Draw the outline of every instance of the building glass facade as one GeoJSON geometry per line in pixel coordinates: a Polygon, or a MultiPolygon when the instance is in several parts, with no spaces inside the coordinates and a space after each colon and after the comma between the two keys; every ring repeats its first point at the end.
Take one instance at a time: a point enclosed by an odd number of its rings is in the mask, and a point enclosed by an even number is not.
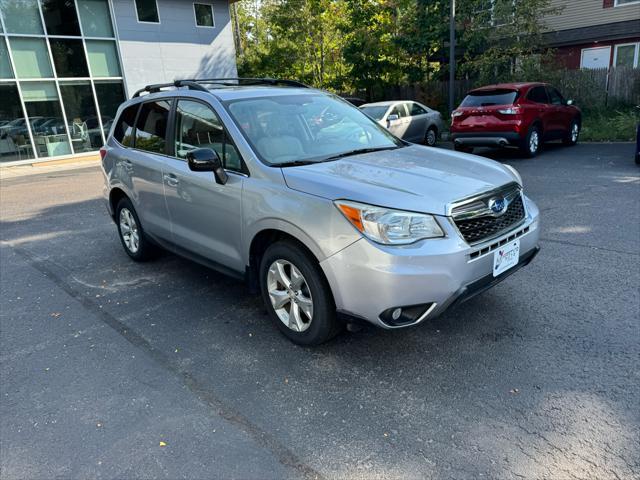
{"type": "Polygon", "coordinates": [[[111,11],[108,0],[0,0],[0,162],[23,161],[96,151],[104,142],[118,107],[126,97],[111,11]]]}

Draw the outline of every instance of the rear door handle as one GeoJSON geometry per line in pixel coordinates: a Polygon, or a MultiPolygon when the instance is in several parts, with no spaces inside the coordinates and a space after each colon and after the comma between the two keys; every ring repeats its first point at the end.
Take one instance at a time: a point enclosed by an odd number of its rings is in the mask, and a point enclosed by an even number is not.
{"type": "Polygon", "coordinates": [[[173,174],[164,174],[163,177],[168,186],[174,187],[178,187],[179,182],[178,178],[173,174]]]}

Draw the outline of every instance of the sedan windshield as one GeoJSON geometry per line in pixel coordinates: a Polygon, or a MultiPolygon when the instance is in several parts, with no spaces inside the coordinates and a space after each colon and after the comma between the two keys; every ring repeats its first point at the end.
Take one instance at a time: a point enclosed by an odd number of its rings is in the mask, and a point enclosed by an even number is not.
{"type": "Polygon", "coordinates": [[[372,118],[376,120],[381,120],[384,116],[389,107],[387,106],[363,106],[359,109],[372,118]]]}
{"type": "Polygon", "coordinates": [[[247,140],[265,163],[275,166],[291,166],[333,160],[349,155],[369,151],[382,150],[404,146],[403,142],[394,137],[367,116],[351,105],[331,95],[323,94],[297,94],[233,100],[226,103],[229,112],[247,140]]]}

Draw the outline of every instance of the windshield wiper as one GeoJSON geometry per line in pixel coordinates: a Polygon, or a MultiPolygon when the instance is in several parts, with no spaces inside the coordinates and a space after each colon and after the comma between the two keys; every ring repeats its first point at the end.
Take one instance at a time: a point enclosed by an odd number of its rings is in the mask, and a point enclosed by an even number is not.
{"type": "Polygon", "coordinates": [[[381,147],[375,147],[361,148],[348,151],[335,155],[326,158],[321,161],[324,162],[335,160],[346,157],[361,154],[374,152],[379,151],[397,149],[402,147],[394,145],[395,146],[381,147]]]}
{"type": "Polygon", "coordinates": [[[314,164],[320,162],[317,160],[293,160],[295,161],[287,162],[275,163],[271,164],[271,166],[284,168],[285,167],[300,166],[314,164]]]}

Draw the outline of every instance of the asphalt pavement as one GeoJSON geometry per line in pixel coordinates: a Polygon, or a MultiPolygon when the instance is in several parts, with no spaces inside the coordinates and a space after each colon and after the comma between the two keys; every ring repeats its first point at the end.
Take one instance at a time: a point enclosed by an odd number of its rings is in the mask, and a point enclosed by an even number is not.
{"type": "Polygon", "coordinates": [[[474,478],[627,479],[640,478],[640,168],[634,164],[632,144],[581,144],[573,148],[551,145],[536,159],[521,159],[516,152],[480,152],[516,167],[523,176],[526,193],[539,204],[542,214],[542,250],[534,262],[491,290],[418,328],[386,332],[372,328],[345,334],[318,348],[302,348],[289,343],[268,321],[259,297],[250,295],[243,284],[168,253],[147,264],[135,264],[125,255],[102,199],[102,174],[94,167],[5,179],[0,182],[0,477],[4,479],[103,478],[243,478],[474,478]]]}

